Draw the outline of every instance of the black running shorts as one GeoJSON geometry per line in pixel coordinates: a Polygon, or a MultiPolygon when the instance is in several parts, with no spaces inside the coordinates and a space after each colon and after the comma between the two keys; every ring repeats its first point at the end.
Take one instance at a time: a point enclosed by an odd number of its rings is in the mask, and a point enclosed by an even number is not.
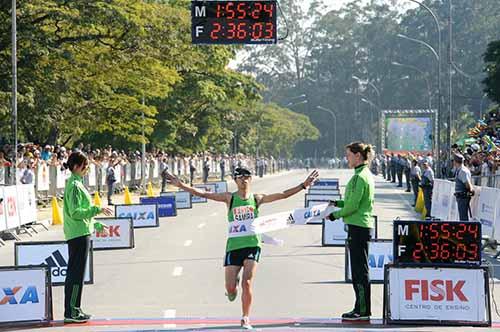
{"type": "Polygon", "coordinates": [[[225,256],[224,262],[224,266],[243,266],[244,260],[253,260],[259,262],[261,251],[261,247],[251,247],[247,248],[243,248],[227,252],[225,256]]]}

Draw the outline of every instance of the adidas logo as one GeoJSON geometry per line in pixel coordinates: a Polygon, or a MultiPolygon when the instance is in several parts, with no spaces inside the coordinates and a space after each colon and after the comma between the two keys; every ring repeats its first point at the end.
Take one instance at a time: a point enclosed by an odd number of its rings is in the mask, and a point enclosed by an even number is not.
{"type": "Polygon", "coordinates": [[[45,259],[45,263],[50,267],[51,271],[52,277],[66,276],[67,268],[67,263],[65,259],[59,250],[55,250],[49,257],[45,259]]]}

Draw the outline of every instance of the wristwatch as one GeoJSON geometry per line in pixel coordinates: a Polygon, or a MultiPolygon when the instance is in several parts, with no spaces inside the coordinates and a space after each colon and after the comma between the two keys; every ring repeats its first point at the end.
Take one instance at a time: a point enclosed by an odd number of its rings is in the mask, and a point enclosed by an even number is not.
{"type": "Polygon", "coordinates": [[[307,189],[305,185],[303,184],[305,183],[301,183],[301,185],[302,189],[306,190],[307,189]]]}

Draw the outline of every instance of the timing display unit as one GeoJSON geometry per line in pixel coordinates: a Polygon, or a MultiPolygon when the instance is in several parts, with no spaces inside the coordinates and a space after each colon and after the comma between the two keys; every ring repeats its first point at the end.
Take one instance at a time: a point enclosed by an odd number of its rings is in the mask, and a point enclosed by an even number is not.
{"type": "Polygon", "coordinates": [[[393,254],[395,264],[446,265],[470,265],[479,266],[481,263],[481,224],[478,222],[463,222],[453,221],[449,222],[437,221],[411,221],[395,220],[393,226],[393,254]]]}
{"type": "Polygon", "coordinates": [[[204,1],[191,1],[192,30],[192,44],[275,44],[277,41],[277,4],[276,0],[257,1],[204,1]]]}

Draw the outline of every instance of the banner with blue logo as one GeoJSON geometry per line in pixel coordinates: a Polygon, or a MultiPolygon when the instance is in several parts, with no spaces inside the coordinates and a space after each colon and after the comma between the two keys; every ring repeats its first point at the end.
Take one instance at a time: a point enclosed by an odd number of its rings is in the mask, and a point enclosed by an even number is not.
{"type": "MultiPolygon", "coordinates": [[[[393,263],[393,245],[392,240],[384,239],[378,239],[376,240],[372,240],[368,243],[369,247],[369,255],[368,259],[369,271],[370,282],[375,283],[384,283],[384,268],[385,264],[393,263]]],[[[351,271],[351,265],[349,254],[349,250],[348,245],[346,245],[345,254],[345,281],[348,283],[352,282],[351,271]]]]}
{"type": "Polygon", "coordinates": [[[320,178],[319,180],[315,182],[313,186],[310,188],[315,189],[339,189],[339,179],[337,178],[329,178],[331,179],[324,178],[320,178]]]}
{"type": "Polygon", "coordinates": [[[157,204],[158,208],[158,215],[161,219],[161,217],[173,217],[177,216],[176,204],[175,197],[171,196],[159,196],[155,197],[140,197],[140,203],[148,205],[149,204],[157,204]]]}
{"type": "Polygon", "coordinates": [[[160,193],[160,196],[166,196],[175,197],[175,201],[176,209],[191,209],[192,207],[192,196],[189,192],[183,191],[177,191],[175,192],[164,192],[160,193]]]}

